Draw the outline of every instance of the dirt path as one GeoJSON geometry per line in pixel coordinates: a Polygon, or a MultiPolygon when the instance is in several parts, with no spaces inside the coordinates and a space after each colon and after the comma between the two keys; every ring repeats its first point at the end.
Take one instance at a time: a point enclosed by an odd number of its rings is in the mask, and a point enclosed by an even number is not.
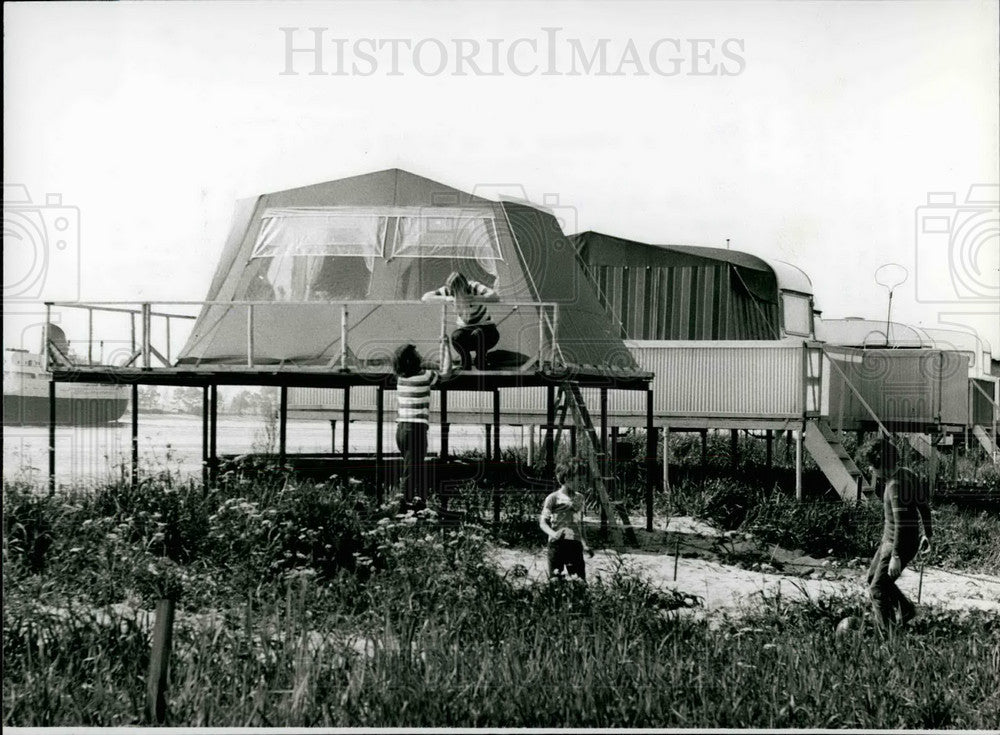
{"type": "MultiPolygon", "coordinates": [[[[794,599],[856,595],[861,599],[866,593],[864,576],[866,569],[825,566],[822,561],[803,557],[796,558],[795,572],[756,571],[722,563],[707,557],[707,553],[685,556],[683,552],[676,562],[676,582],[674,578],[675,557],[669,543],[655,551],[630,551],[621,554],[601,549],[588,562],[588,578],[610,576],[621,564],[658,586],[702,598],[705,611],[736,610],[778,595],[794,599]],[[802,576],[802,569],[814,569],[813,576],[802,576]]],[[[919,568],[915,565],[903,572],[898,584],[904,593],[916,602],[919,586],[921,604],[956,610],[973,609],[1000,611],[1000,577],[947,571],[935,568],[926,568],[921,586],[919,568]]],[[[723,535],[716,530],[692,518],[673,518],[668,525],[656,530],[677,535],[684,540],[684,548],[709,548],[705,542],[723,535]]],[[[498,549],[494,557],[503,569],[510,570],[519,564],[527,569],[529,579],[542,580],[546,577],[546,560],[542,546],[536,551],[498,549]]]]}

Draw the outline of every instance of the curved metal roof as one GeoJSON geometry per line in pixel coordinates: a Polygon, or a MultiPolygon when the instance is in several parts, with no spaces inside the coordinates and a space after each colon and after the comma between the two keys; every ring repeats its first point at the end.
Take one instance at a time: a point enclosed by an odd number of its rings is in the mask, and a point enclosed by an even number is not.
{"type": "Polygon", "coordinates": [[[787,290],[812,295],[813,291],[811,280],[807,274],[801,269],[784,261],[769,259],[765,261],[771,268],[775,274],[779,290],[787,290]]]}
{"type": "MultiPolygon", "coordinates": [[[[855,347],[878,347],[886,345],[886,322],[856,317],[839,319],[816,319],[816,339],[833,345],[855,347]]],[[[889,326],[889,346],[902,347],[914,348],[931,346],[918,331],[906,324],[891,322],[889,326]]]]}
{"type": "MultiPolygon", "coordinates": [[[[787,290],[812,295],[813,291],[811,280],[803,270],[784,261],[767,259],[742,251],[711,247],[668,244],[653,244],[635,241],[594,231],[587,231],[570,236],[577,243],[585,242],[591,238],[599,238],[613,245],[621,245],[623,258],[643,253],[654,254],[661,256],[671,254],[681,257],[688,256],[693,258],[713,260],[759,271],[773,273],[776,279],[778,290],[787,290]]],[[[622,260],[615,264],[629,264],[622,260]]]]}

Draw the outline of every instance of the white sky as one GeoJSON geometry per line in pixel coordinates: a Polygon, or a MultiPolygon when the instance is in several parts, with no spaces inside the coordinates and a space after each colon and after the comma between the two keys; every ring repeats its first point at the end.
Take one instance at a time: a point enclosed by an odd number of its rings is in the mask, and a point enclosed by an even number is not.
{"type": "MultiPolygon", "coordinates": [[[[78,261],[82,300],[203,300],[225,239],[235,199],[396,166],[468,191],[486,184],[519,184],[535,202],[554,193],[576,226],[651,242],[722,246],[789,261],[809,273],[823,316],[885,317],[887,291],[873,280],[875,268],[890,261],[905,265],[910,277],[894,294],[893,318],[915,324],[960,323],[974,327],[1000,357],[1000,261],[996,204],[967,213],[986,225],[961,235],[976,291],[956,293],[945,235],[917,234],[917,212],[931,192],[955,192],[961,204],[971,184],[998,183],[998,2],[464,3],[169,3],[5,4],[4,183],[26,185],[36,205],[52,192],[80,213],[79,245],[52,254],[39,299],[70,298],[78,261]],[[285,27],[299,28],[296,45],[310,43],[309,27],[324,27],[331,38],[357,39],[438,39],[451,49],[456,38],[501,39],[503,52],[519,37],[535,39],[544,49],[546,27],[559,27],[559,68],[570,69],[568,38],[588,48],[608,37],[609,69],[614,70],[630,39],[643,56],[661,38],[715,40],[711,61],[735,66],[718,52],[725,39],[742,39],[743,73],[730,76],[692,76],[689,57],[678,76],[638,75],[626,64],[624,76],[518,74],[504,62],[499,76],[419,75],[404,50],[400,76],[392,76],[386,51],[373,75],[309,75],[313,62],[296,56],[297,75],[285,75],[285,27]]],[[[9,313],[39,310],[33,304],[6,299],[4,343],[20,347],[24,320],[9,313]]],[[[4,247],[5,273],[24,273],[23,251],[4,247]]],[[[516,57],[520,70],[547,61],[543,52],[516,57]]],[[[325,71],[335,66],[331,41],[325,71]]]]}

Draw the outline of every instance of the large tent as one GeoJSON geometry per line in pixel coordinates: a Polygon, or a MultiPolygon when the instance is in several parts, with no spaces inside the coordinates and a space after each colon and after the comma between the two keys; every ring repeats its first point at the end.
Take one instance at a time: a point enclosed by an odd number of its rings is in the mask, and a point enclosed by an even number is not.
{"type": "Polygon", "coordinates": [[[640,340],[771,340],[780,338],[779,304],[780,296],[775,269],[762,259],[746,253],[718,248],[648,244],[591,231],[570,236],[601,299],[619,320],[621,337],[640,340]]]}
{"type": "MultiPolygon", "coordinates": [[[[521,201],[489,201],[397,168],[259,196],[238,203],[233,226],[208,292],[205,305],[177,362],[184,364],[242,364],[251,356],[254,365],[337,365],[346,351],[348,367],[385,365],[397,344],[416,343],[426,357],[434,356],[442,325],[441,304],[420,304],[421,294],[441,286],[454,269],[497,290],[501,302],[489,306],[502,338],[491,356],[490,368],[532,369],[540,357],[579,367],[634,369],[636,365],[583,270],[580,260],[551,213],[521,201]],[[558,304],[557,308],[539,309],[538,302],[558,304]]],[[[454,312],[448,316],[449,331],[454,325],[454,312]]]]}

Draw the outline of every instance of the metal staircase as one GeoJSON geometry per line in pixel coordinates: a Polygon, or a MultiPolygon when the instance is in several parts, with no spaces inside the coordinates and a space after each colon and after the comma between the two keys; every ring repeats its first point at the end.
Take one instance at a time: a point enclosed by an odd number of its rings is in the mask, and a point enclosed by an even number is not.
{"type": "Polygon", "coordinates": [[[1000,448],[989,431],[983,425],[973,425],[972,430],[973,434],[977,439],[990,457],[994,463],[1000,464],[1000,448]]]}
{"type": "Polygon", "coordinates": [[[608,491],[608,483],[614,479],[607,474],[608,468],[608,458],[596,431],[592,420],[578,385],[568,380],[560,385],[557,401],[559,416],[557,427],[556,446],[565,426],[567,414],[571,414],[573,423],[578,431],[588,438],[584,441],[589,451],[580,452],[588,462],[591,477],[605,518],[612,522],[611,537],[613,545],[620,550],[626,543],[633,546],[638,546],[638,539],[622,502],[612,499],[608,491]]]}
{"type": "Polygon", "coordinates": [[[936,461],[940,459],[940,454],[935,447],[931,436],[926,434],[904,433],[902,435],[909,444],[914,449],[925,459],[929,461],[936,461]]]}
{"type": "Polygon", "coordinates": [[[836,492],[846,501],[857,501],[866,499],[873,494],[874,489],[850,456],[837,434],[824,417],[807,420],[803,441],[805,446],[836,492]]]}

